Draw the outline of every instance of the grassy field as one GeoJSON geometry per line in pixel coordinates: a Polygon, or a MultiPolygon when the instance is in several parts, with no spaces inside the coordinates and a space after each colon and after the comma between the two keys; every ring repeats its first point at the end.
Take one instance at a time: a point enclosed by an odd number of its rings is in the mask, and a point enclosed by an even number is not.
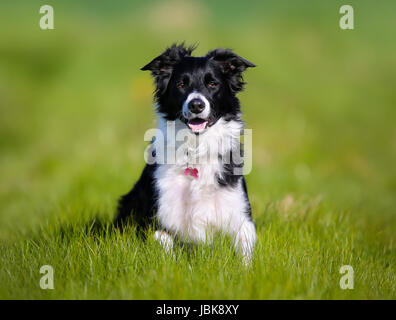
{"type": "Polygon", "coordinates": [[[40,1],[0,2],[0,299],[35,299],[158,299],[396,299],[395,241],[396,225],[396,81],[395,2],[348,1],[355,8],[355,30],[343,31],[338,27],[340,1],[277,1],[277,5],[261,1],[246,3],[221,0],[188,2],[106,1],[48,1],[55,9],[55,30],[43,31],[38,27],[40,1]],[[252,267],[246,271],[226,237],[218,236],[213,245],[178,249],[176,260],[166,256],[150,236],[146,242],[136,239],[131,228],[122,233],[111,226],[118,197],[131,187],[143,168],[144,131],[155,126],[152,104],[152,82],[148,74],[138,70],[170,43],[181,40],[199,44],[196,54],[203,54],[216,47],[229,47],[259,66],[246,72],[247,88],[240,96],[247,127],[253,129],[253,169],[247,179],[258,236],[258,242],[252,267]],[[52,265],[55,271],[54,290],[42,290],[39,285],[41,265],[52,265]],[[351,265],[354,269],[354,290],[342,290],[339,285],[341,265],[351,265]]]}

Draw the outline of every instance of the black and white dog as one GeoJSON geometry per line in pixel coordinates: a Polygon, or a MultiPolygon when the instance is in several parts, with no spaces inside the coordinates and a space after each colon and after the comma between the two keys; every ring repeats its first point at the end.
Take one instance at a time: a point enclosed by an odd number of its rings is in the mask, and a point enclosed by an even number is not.
{"type": "Polygon", "coordinates": [[[168,252],[172,252],[174,236],[183,241],[206,241],[211,239],[214,231],[224,231],[233,237],[236,250],[242,253],[245,263],[250,263],[256,239],[255,227],[252,218],[245,180],[241,170],[244,162],[234,160],[240,153],[240,135],[244,125],[241,119],[240,103],[235,95],[244,88],[242,73],[247,68],[255,65],[227,49],[217,49],[200,58],[191,56],[193,48],[182,45],[173,45],[140,70],[150,70],[156,84],[155,97],[159,125],[150,147],[151,162],[146,165],[140,178],[131,191],[119,200],[117,223],[122,223],[130,214],[139,227],[145,228],[154,221],[157,229],[154,236],[168,252]]]}

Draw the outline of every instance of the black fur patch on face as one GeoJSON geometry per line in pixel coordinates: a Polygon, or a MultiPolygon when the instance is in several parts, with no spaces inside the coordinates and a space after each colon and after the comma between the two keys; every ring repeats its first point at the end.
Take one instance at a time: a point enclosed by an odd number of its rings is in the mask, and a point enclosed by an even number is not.
{"type": "Polygon", "coordinates": [[[156,85],[155,95],[158,111],[168,120],[173,120],[180,119],[184,121],[181,111],[184,102],[187,98],[189,94],[195,91],[205,96],[210,104],[209,125],[214,124],[218,119],[222,117],[226,119],[236,119],[240,112],[240,106],[236,94],[242,90],[244,85],[242,74],[248,67],[254,67],[254,64],[226,49],[217,49],[209,52],[206,56],[200,57],[192,57],[191,54],[195,47],[185,47],[183,44],[179,45],[174,44],[153,60],[141,69],[144,70],[150,70],[156,85]]]}

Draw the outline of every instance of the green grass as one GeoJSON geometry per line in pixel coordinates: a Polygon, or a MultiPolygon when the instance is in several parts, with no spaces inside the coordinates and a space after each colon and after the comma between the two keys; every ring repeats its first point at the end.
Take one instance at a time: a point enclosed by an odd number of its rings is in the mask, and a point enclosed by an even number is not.
{"type": "Polygon", "coordinates": [[[41,31],[38,27],[40,1],[13,2],[3,1],[0,10],[0,298],[35,299],[147,298],[184,299],[396,299],[395,291],[396,169],[396,90],[395,4],[390,1],[374,5],[367,1],[351,1],[355,9],[355,31],[343,31],[338,28],[340,2],[292,2],[237,4],[224,0],[196,2],[182,6],[170,2],[162,6],[158,2],[126,1],[116,7],[106,0],[98,4],[52,1],[55,11],[55,31],[41,31]],[[229,47],[259,66],[246,72],[247,88],[240,96],[248,129],[253,129],[253,169],[247,178],[258,239],[252,268],[245,269],[227,237],[219,235],[211,245],[176,249],[176,259],[166,256],[150,234],[145,242],[134,237],[133,227],[121,233],[111,226],[117,199],[131,187],[143,168],[144,131],[155,126],[151,96],[152,84],[148,74],[138,70],[166,46],[181,39],[189,43],[199,42],[197,55],[219,46],[229,47]],[[55,271],[55,290],[40,290],[41,265],[52,265],[55,271]],[[355,271],[354,290],[341,290],[339,268],[350,264],[355,271]],[[161,18],[174,12],[170,23],[161,18]]]}

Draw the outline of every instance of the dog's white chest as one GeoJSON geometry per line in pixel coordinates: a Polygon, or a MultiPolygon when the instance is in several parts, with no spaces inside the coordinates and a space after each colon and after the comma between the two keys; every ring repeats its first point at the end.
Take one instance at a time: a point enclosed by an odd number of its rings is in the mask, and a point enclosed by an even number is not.
{"type": "Polygon", "coordinates": [[[220,168],[219,164],[212,164],[210,165],[199,165],[195,167],[198,169],[198,178],[184,175],[183,167],[175,165],[162,165],[158,167],[155,174],[157,187],[159,192],[157,218],[162,227],[186,240],[201,241],[205,241],[212,231],[220,230],[233,231],[237,232],[240,226],[247,218],[247,202],[240,184],[233,188],[229,187],[220,187],[216,180],[216,174],[220,168]]]}
{"type": "MultiPolygon", "coordinates": [[[[203,241],[212,233],[207,231],[223,230],[229,233],[238,233],[241,225],[249,219],[249,205],[242,187],[241,179],[236,186],[220,186],[217,180],[218,175],[223,173],[223,165],[219,158],[219,150],[226,150],[231,147],[234,137],[238,135],[241,129],[241,123],[235,122],[226,122],[221,119],[204,134],[199,136],[199,144],[191,144],[191,139],[186,146],[189,152],[190,159],[199,161],[188,161],[189,165],[185,161],[183,154],[178,152],[174,163],[159,164],[154,174],[154,179],[158,196],[157,202],[158,208],[156,217],[161,226],[168,231],[186,240],[203,241]],[[186,167],[192,167],[198,169],[198,178],[184,175],[186,167]],[[220,145],[225,149],[215,148],[220,145]]],[[[158,157],[163,150],[171,151],[179,147],[178,142],[174,143],[167,134],[165,121],[160,119],[158,137],[154,144],[158,157]],[[157,144],[161,141],[161,137],[165,137],[166,148],[162,148],[157,144]]],[[[176,132],[186,127],[179,121],[175,121],[176,132]]]]}

